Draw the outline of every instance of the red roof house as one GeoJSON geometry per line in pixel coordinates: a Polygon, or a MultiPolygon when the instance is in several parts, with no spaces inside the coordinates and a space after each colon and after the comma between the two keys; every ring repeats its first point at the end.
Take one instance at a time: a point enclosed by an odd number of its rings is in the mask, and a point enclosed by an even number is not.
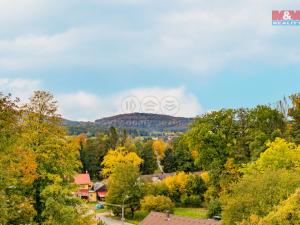
{"type": "Polygon", "coordinates": [[[83,173],[85,174],[80,174],[76,175],[74,179],[74,183],[78,185],[86,185],[86,184],[90,185],[91,183],[90,177],[88,173],[83,173]]]}

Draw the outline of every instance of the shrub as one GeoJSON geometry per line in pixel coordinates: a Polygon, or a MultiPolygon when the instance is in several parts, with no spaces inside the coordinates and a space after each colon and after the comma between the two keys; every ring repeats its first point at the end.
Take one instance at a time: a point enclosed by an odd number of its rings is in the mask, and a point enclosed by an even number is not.
{"type": "Polygon", "coordinates": [[[141,221],[149,214],[149,212],[141,210],[137,210],[134,214],[134,220],[141,221]]]}
{"type": "Polygon", "coordinates": [[[198,195],[193,195],[189,196],[185,194],[181,196],[181,201],[182,205],[187,206],[196,206],[196,207],[201,205],[202,201],[201,202],[201,197],[198,195]]]}
{"type": "Polygon", "coordinates": [[[145,196],[141,201],[141,206],[142,210],[144,210],[148,212],[152,211],[161,212],[165,212],[170,211],[168,212],[173,212],[174,205],[170,198],[168,197],[162,196],[158,196],[148,195],[150,196],[145,196]]]}
{"type": "Polygon", "coordinates": [[[211,218],[214,216],[220,215],[221,213],[221,204],[219,200],[215,199],[213,201],[212,199],[209,203],[208,207],[208,211],[207,215],[210,219],[211,218]]]}

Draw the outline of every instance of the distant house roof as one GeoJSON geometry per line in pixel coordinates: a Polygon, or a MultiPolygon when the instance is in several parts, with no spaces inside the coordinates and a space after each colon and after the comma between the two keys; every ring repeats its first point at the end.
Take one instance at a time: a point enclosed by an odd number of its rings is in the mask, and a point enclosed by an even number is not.
{"type": "Polygon", "coordinates": [[[98,197],[103,198],[105,198],[107,193],[108,192],[97,192],[98,197]]]}
{"type": "Polygon", "coordinates": [[[90,177],[88,173],[83,173],[85,174],[80,174],[76,175],[74,179],[74,183],[79,185],[86,184],[90,184],[91,182],[90,177]]]}
{"type": "Polygon", "coordinates": [[[212,219],[193,219],[193,218],[177,216],[173,215],[169,215],[169,218],[166,213],[151,212],[139,225],[186,225],[217,225],[221,224],[217,221],[212,219]]]}
{"type": "MultiPolygon", "coordinates": [[[[148,180],[157,181],[162,180],[168,177],[176,175],[176,172],[172,172],[170,173],[161,173],[153,174],[145,175],[141,175],[141,178],[144,180],[148,180]]],[[[197,175],[201,175],[202,173],[202,171],[197,171],[195,172],[189,172],[192,174],[197,175]]]]}
{"type": "Polygon", "coordinates": [[[100,189],[106,189],[106,185],[105,182],[95,182],[93,185],[93,189],[94,191],[98,191],[100,189]]]}

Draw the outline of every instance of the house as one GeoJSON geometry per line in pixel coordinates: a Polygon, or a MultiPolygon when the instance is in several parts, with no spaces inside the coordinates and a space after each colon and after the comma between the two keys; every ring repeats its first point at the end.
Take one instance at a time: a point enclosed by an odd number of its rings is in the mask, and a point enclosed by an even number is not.
{"type": "Polygon", "coordinates": [[[95,191],[91,190],[92,186],[92,181],[91,183],[90,177],[88,173],[83,173],[85,174],[77,174],[74,178],[74,183],[79,186],[78,190],[76,191],[75,196],[79,197],[79,198],[88,200],[89,201],[95,201],[97,200],[96,193],[92,193],[95,191]]]}
{"type": "Polygon", "coordinates": [[[216,220],[212,219],[196,219],[187,217],[177,216],[166,213],[151,212],[139,225],[220,225],[220,222],[216,220]]]}
{"type": "Polygon", "coordinates": [[[75,196],[80,197],[78,198],[84,199],[90,202],[103,201],[105,199],[107,191],[107,186],[106,181],[98,182],[94,182],[96,183],[91,182],[89,174],[87,172],[82,174],[77,174],[74,178],[74,182],[77,186],[78,184],[78,189],[75,193],[75,196]]]}
{"type": "Polygon", "coordinates": [[[102,201],[104,201],[107,193],[107,186],[105,181],[101,181],[103,182],[98,182],[94,183],[93,188],[93,189],[97,194],[97,200],[102,201]]]}
{"type": "Polygon", "coordinates": [[[97,193],[95,191],[91,190],[89,190],[88,199],[89,202],[96,202],[97,200],[97,193]]]}
{"type": "Polygon", "coordinates": [[[88,173],[85,173],[81,174],[77,174],[74,178],[74,183],[80,186],[80,189],[84,189],[87,190],[91,188],[92,187],[92,183],[90,179],[90,175],[88,173]]]}

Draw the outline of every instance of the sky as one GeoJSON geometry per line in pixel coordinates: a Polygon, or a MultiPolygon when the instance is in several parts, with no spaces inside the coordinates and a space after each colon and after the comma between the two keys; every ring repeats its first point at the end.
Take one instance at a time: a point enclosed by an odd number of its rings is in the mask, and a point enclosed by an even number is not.
{"type": "Polygon", "coordinates": [[[229,1],[221,0],[84,0],[0,0],[0,92],[11,93],[25,101],[31,96],[34,90],[46,90],[51,92],[58,101],[60,113],[67,119],[90,121],[104,117],[126,112],[124,105],[128,99],[135,105],[140,105],[134,110],[143,111],[142,105],[146,99],[156,102],[159,106],[155,112],[190,117],[214,110],[225,108],[252,107],[258,104],[272,104],[286,96],[300,91],[300,26],[272,26],[271,15],[273,10],[300,10],[300,1],[293,0],[233,0],[229,1]],[[163,110],[162,105],[173,99],[176,104],[177,110],[167,113],[163,110]]]}

